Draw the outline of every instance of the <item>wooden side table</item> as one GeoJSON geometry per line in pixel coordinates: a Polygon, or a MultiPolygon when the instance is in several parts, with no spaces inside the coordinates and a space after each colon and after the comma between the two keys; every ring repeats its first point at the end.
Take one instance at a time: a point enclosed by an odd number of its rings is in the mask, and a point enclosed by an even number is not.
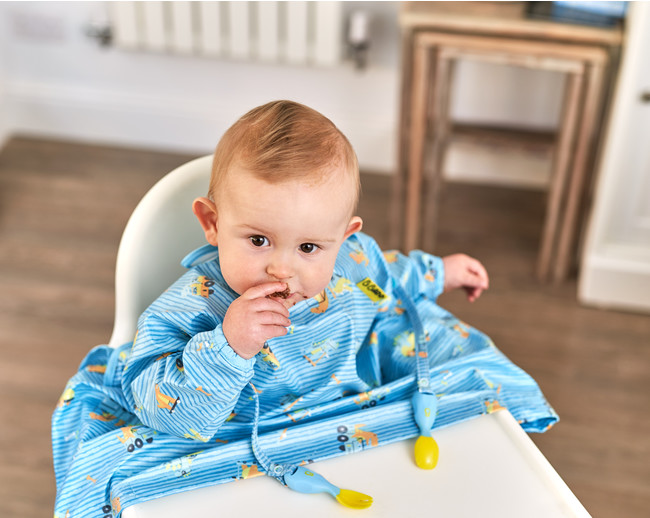
{"type": "Polygon", "coordinates": [[[429,14],[408,11],[403,13],[401,23],[404,33],[401,120],[399,149],[400,160],[394,188],[392,218],[394,243],[408,250],[418,247],[431,251],[435,242],[436,218],[444,155],[450,135],[448,108],[452,65],[458,59],[476,60],[567,73],[561,122],[557,133],[547,207],[537,266],[538,277],[544,281],[551,275],[556,281],[566,278],[570,267],[579,224],[580,208],[593,159],[606,86],[606,71],[611,62],[612,49],[620,46],[621,30],[600,29],[521,19],[500,19],[494,16],[471,17],[446,13],[429,14]]]}

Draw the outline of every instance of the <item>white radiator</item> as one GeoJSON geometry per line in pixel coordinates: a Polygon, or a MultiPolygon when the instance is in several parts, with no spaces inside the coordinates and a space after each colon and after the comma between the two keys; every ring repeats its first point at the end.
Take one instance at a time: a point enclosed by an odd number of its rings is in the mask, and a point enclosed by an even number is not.
{"type": "Polygon", "coordinates": [[[316,2],[295,1],[287,2],[265,1],[253,2],[239,1],[205,2],[120,1],[109,3],[110,15],[114,44],[120,48],[134,50],[217,57],[231,59],[307,65],[330,66],[339,63],[343,58],[343,16],[341,2],[320,1],[316,2]]]}

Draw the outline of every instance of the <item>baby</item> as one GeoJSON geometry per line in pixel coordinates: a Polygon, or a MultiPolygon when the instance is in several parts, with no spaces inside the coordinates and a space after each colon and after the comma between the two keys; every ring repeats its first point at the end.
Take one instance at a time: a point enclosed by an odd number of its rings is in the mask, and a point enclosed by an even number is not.
{"type": "MultiPolygon", "coordinates": [[[[192,206],[216,257],[195,266],[180,284],[201,276],[213,280],[213,295],[192,301],[174,296],[173,287],[143,315],[123,383],[126,396],[131,399],[142,422],[153,428],[182,436],[192,429],[208,441],[232,413],[250,415],[250,401],[239,396],[250,380],[260,392],[262,409],[277,408],[278,401],[294,398],[320,403],[340,397],[345,390],[361,392],[388,381],[379,368],[370,373],[368,364],[377,365],[383,344],[369,352],[371,332],[383,334],[377,320],[391,320],[397,300],[391,300],[392,284],[408,278],[415,298],[424,295],[434,301],[440,291],[464,287],[473,301],[488,287],[488,277],[480,262],[461,254],[439,259],[419,252],[411,259],[394,252],[388,261],[371,238],[360,233],[362,221],[355,213],[360,189],[359,172],[355,153],[345,136],[323,115],[298,103],[279,100],[251,110],[225,133],[215,152],[208,198],[198,198],[192,206]],[[387,297],[381,304],[366,295],[356,284],[368,277],[387,297]],[[276,361],[272,379],[267,374],[268,369],[255,358],[265,345],[276,361]],[[180,399],[172,414],[158,404],[148,406],[161,392],[174,401],[180,399]],[[331,345],[323,353],[328,360],[317,365],[318,353],[310,354],[306,349],[322,349],[322,339],[331,345]],[[201,314],[200,326],[192,327],[187,317],[173,318],[186,313],[201,314]],[[184,365],[183,376],[176,376],[178,358],[184,365]],[[196,391],[196,385],[213,395],[209,399],[196,391]],[[165,363],[151,360],[171,352],[165,363]],[[328,308],[317,311],[319,295],[328,308]],[[279,340],[291,332],[291,340],[279,340]]],[[[385,365],[382,370],[394,380],[393,366],[385,365]]],[[[391,344],[402,329],[387,337],[391,344]]]]}
{"type": "Polygon", "coordinates": [[[53,418],[53,442],[57,489],[57,513],[75,509],[80,515],[131,504],[160,495],[251,476],[267,469],[256,445],[258,430],[268,458],[298,464],[414,436],[415,425],[408,401],[415,390],[416,363],[424,361],[432,393],[441,395],[438,419],[447,424],[498,408],[497,397],[529,429],[544,429],[557,419],[532,380],[501,355],[487,336],[463,323],[435,303],[440,292],[463,287],[474,302],[488,286],[488,276],[480,262],[461,253],[441,258],[417,250],[405,255],[395,251],[382,252],[374,240],[361,232],[362,220],[355,214],[360,188],[357,158],[347,138],[322,114],[295,102],[277,101],[255,108],[237,121],[224,135],[216,148],[208,197],[197,198],[192,206],[209,244],[189,254],[183,263],[189,270],[142,314],[134,341],[114,350],[102,345],[92,350],[68,385],[53,418]],[[426,350],[418,352],[412,312],[416,312],[426,350]]]}

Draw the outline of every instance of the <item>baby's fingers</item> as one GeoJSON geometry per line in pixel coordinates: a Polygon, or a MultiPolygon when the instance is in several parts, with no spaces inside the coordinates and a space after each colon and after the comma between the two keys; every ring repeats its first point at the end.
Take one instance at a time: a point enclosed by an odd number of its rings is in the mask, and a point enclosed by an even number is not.
{"type": "Polygon", "coordinates": [[[249,300],[245,302],[252,312],[260,314],[263,313],[273,313],[281,315],[288,319],[289,315],[289,312],[280,301],[264,296],[262,297],[249,300]]]}
{"type": "Polygon", "coordinates": [[[483,291],[483,289],[482,288],[474,287],[466,287],[464,288],[467,294],[467,298],[469,302],[473,302],[479,298],[483,291]]]}
{"type": "Polygon", "coordinates": [[[470,258],[468,265],[468,271],[476,277],[475,283],[483,289],[487,289],[489,285],[489,279],[488,274],[485,268],[480,261],[470,258]]]}
{"type": "Polygon", "coordinates": [[[283,336],[287,334],[287,329],[291,324],[290,320],[279,313],[271,312],[258,313],[256,324],[252,328],[257,337],[262,343],[272,338],[283,336]]]}
{"type": "Polygon", "coordinates": [[[258,313],[258,324],[266,326],[276,326],[289,327],[291,324],[290,320],[284,315],[275,311],[265,311],[258,313]]]}
{"type": "Polygon", "coordinates": [[[468,256],[466,265],[466,269],[464,274],[463,287],[467,293],[467,297],[470,302],[473,302],[479,298],[484,290],[488,289],[489,285],[489,280],[487,272],[481,262],[468,256]]]}
{"type": "Polygon", "coordinates": [[[270,282],[258,285],[257,285],[250,288],[241,296],[245,298],[251,300],[259,298],[263,298],[278,292],[283,292],[287,288],[287,284],[282,282],[270,282]]]}
{"type": "Polygon", "coordinates": [[[284,336],[286,335],[288,331],[286,327],[282,326],[270,325],[268,326],[264,326],[265,341],[274,338],[284,336]]]}

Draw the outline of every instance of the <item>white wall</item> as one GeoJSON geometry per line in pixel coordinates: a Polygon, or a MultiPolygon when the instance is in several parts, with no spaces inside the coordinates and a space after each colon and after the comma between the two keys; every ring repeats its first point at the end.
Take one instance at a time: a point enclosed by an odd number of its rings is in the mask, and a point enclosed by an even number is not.
{"type": "MultiPolygon", "coordinates": [[[[395,159],[395,132],[398,100],[397,49],[371,58],[375,64],[362,72],[355,71],[351,62],[335,68],[277,66],[195,57],[180,57],[100,48],[83,34],[84,26],[92,19],[105,17],[105,2],[0,2],[0,47],[5,107],[2,117],[13,131],[89,141],[104,142],[201,153],[210,152],[225,129],[250,108],[272,99],[287,98],[306,103],[330,117],[351,139],[364,166],[370,169],[391,169],[395,159]]],[[[375,29],[380,40],[397,41],[397,27],[390,22],[396,18],[397,4],[375,5],[375,29]]]]}
{"type": "MultiPolygon", "coordinates": [[[[185,57],[101,48],[83,34],[89,21],[106,19],[106,2],[0,2],[0,138],[15,132],[94,142],[198,153],[210,152],[225,129],[239,116],[252,107],[272,99],[288,98],[303,102],[325,113],[347,134],[357,151],[362,168],[383,172],[393,172],[396,162],[397,125],[399,104],[399,30],[397,20],[399,5],[395,2],[343,2],[346,13],[361,7],[371,13],[371,44],[368,69],[358,73],[349,61],[333,69],[236,62],[211,58],[185,57]]],[[[535,127],[553,127],[556,123],[563,78],[536,71],[466,63],[458,67],[458,88],[452,100],[452,113],[457,119],[485,122],[521,123],[535,127]]],[[[460,179],[473,176],[480,181],[493,179],[507,183],[545,184],[549,161],[496,153],[484,158],[477,150],[452,150],[448,162],[449,175],[460,179]]]]}

